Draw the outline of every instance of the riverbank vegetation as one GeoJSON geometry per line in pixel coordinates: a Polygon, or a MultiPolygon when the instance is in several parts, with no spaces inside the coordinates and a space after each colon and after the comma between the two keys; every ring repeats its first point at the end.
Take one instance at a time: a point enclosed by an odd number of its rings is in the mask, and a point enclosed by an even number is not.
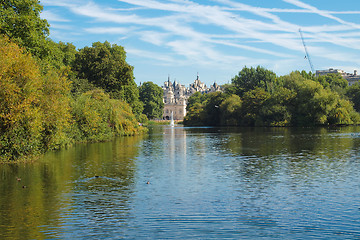
{"type": "Polygon", "coordinates": [[[140,99],[144,104],[144,108],[143,112],[149,120],[150,119],[162,119],[164,106],[163,97],[163,89],[157,85],[151,82],[145,82],[139,87],[140,95],[140,99]]]}
{"type": "Polygon", "coordinates": [[[49,37],[49,25],[46,20],[39,18],[42,7],[37,1],[22,0],[18,1],[3,1],[0,5],[0,162],[14,162],[32,158],[47,151],[67,147],[77,142],[107,141],[116,136],[139,134],[146,131],[139,122],[148,120],[143,113],[143,104],[139,99],[139,90],[134,80],[133,69],[126,61],[126,53],[123,47],[113,44],[96,42],[91,46],[79,50],[71,43],[53,42],[49,37]]]}
{"type": "Polygon", "coordinates": [[[273,72],[262,67],[258,66],[257,68],[249,68],[245,67],[232,79],[232,83],[224,86],[224,92],[218,92],[206,94],[196,93],[189,98],[187,109],[187,115],[184,120],[185,125],[235,126],[312,126],[345,125],[358,124],[360,121],[359,107],[360,85],[358,84],[349,87],[347,81],[339,75],[331,74],[324,76],[316,76],[310,73],[296,71],[284,76],[279,77],[273,72]]]}

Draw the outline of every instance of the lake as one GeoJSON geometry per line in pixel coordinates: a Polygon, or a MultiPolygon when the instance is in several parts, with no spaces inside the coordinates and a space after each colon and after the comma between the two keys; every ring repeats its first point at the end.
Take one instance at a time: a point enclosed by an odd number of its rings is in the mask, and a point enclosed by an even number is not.
{"type": "Polygon", "coordinates": [[[260,239],[360,239],[360,127],[314,128],[190,128],[179,126],[158,126],[150,129],[149,135],[116,138],[113,142],[85,144],[79,144],[69,149],[46,154],[35,163],[0,165],[0,239],[260,239]]]}

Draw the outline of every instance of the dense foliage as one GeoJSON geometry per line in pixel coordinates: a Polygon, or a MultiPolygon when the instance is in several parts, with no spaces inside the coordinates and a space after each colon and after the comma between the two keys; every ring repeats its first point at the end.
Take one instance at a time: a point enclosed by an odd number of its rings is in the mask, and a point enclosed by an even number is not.
{"type": "Polygon", "coordinates": [[[163,98],[163,89],[157,85],[152,82],[144,82],[139,88],[140,100],[144,103],[144,107],[143,114],[145,114],[148,119],[161,119],[163,114],[164,105],[163,98]]]}
{"type": "Polygon", "coordinates": [[[0,162],[10,162],[27,159],[50,150],[64,148],[76,142],[99,141],[111,140],[114,136],[136,134],[146,130],[140,126],[137,120],[141,119],[142,104],[139,100],[138,89],[134,81],[133,68],[126,63],[126,53],[121,46],[111,45],[107,42],[103,43],[94,43],[92,47],[87,47],[78,51],[73,44],[60,42],[55,44],[49,37],[49,26],[46,20],[39,18],[42,7],[37,0],[6,0],[0,2],[0,162]]]}
{"type": "Polygon", "coordinates": [[[70,93],[73,87],[68,76],[69,69],[63,66],[61,69],[47,68],[45,72],[31,55],[3,36],[0,41],[0,161],[12,161],[43,153],[48,150],[64,148],[76,142],[108,140],[115,136],[122,135],[132,135],[145,130],[138,124],[130,106],[122,100],[113,99],[101,89],[95,89],[84,92],[70,93]]]}
{"type": "Polygon", "coordinates": [[[360,103],[359,98],[360,88],[358,83],[348,88],[347,81],[339,75],[334,74],[316,77],[313,74],[304,72],[293,72],[289,75],[278,77],[272,72],[261,67],[253,68],[244,67],[232,80],[232,84],[225,86],[225,93],[220,92],[207,94],[195,94],[189,98],[189,103],[187,107],[187,115],[184,120],[184,124],[190,125],[235,126],[301,126],[324,125],[357,124],[360,122],[360,117],[359,113],[354,111],[359,109],[360,103]]]}
{"type": "Polygon", "coordinates": [[[134,113],[139,117],[143,110],[142,104],[139,100],[139,91],[133,77],[133,67],[126,62],[126,53],[123,47],[107,42],[103,43],[97,42],[90,47],[86,47],[79,50],[78,54],[76,54],[73,66],[74,71],[77,73],[77,77],[81,79],[87,79],[92,84],[99,88],[104,89],[113,99],[120,99],[129,103],[132,108],[134,113]]]}
{"type": "Polygon", "coordinates": [[[49,25],[46,20],[40,18],[40,13],[43,9],[38,0],[2,0],[0,7],[0,34],[6,35],[18,44],[25,47],[32,55],[41,58],[47,56],[47,44],[46,39],[49,34],[49,25]]]}
{"type": "Polygon", "coordinates": [[[103,90],[97,89],[95,90],[86,92],[79,96],[72,106],[72,112],[76,123],[74,131],[78,134],[75,135],[78,141],[102,141],[110,139],[117,135],[134,135],[138,130],[137,121],[131,110],[130,106],[121,100],[116,99],[112,99],[103,90]]]}
{"type": "MultiPolygon", "coordinates": [[[[50,67],[60,68],[69,63],[75,55],[75,46],[69,43],[56,43],[49,38],[49,23],[44,19],[40,19],[40,13],[43,9],[38,0],[4,0],[0,2],[0,35],[4,35],[20,46],[25,48],[27,52],[31,53],[33,57],[39,60],[39,64],[45,67],[50,67]]],[[[46,68],[41,70],[46,71],[46,68]]]]}
{"type": "Polygon", "coordinates": [[[15,44],[2,37],[0,40],[0,129],[1,133],[0,140],[0,154],[3,159],[14,159],[40,153],[48,149],[55,149],[68,144],[70,139],[65,135],[70,126],[71,118],[69,111],[70,98],[69,94],[70,90],[70,84],[65,77],[61,74],[59,70],[49,70],[46,74],[42,74],[39,67],[34,59],[15,44]]]}
{"type": "Polygon", "coordinates": [[[356,111],[360,112],[360,85],[359,81],[348,88],[346,92],[346,96],[352,101],[356,110],[356,111]]]}

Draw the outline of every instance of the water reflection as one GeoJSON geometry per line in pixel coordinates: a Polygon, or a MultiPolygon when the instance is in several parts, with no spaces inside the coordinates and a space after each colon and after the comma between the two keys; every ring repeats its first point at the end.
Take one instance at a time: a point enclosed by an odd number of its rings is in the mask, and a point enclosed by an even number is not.
{"type": "Polygon", "coordinates": [[[22,165],[1,165],[0,204],[0,238],[17,239],[43,239],[51,237],[67,238],[91,234],[89,226],[105,227],[101,225],[113,217],[118,221],[122,215],[124,220],[128,218],[134,180],[135,165],[134,160],[138,152],[138,142],[142,139],[138,137],[130,137],[128,138],[118,138],[111,142],[94,144],[80,144],[68,150],[50,153],[37,163],[22,165]],[[17,177],[21,178],[21,181],[17,181],[17,177]]]}
{"type": "Polygon", "coordinates": [[[360,238],[360,228],[358,221],[360,217],[360,146],[359,127],[299,129],[290,128],[191,128],[162,126],[152,128],[147,136],[120,138],[108,143],[82,144],[68,150],[50,153],[37,163],[24,165],[0,165],[0,238],[11,239],[46,239],[51,238],[70,239],[121,239],[181,239],[302,238],[360,238]]]}

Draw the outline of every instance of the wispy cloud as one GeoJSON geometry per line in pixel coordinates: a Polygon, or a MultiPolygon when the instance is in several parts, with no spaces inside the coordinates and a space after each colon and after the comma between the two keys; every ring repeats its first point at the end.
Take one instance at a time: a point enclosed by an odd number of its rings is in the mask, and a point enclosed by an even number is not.
{"type": "MultiPolygon", "coordinates": [[[[340,16],[360,14],[360,11],[337,11],[319,8],[309,4],[299,0],[280,0],[292,8],[269,8],[257,6],[255,2],[250,5],[234,0],[212,0],[206,4],[202,1],[182,0],[117,0],[118,5],[101,2],[82,0],[67,0],[61,1],[43,0],[42,3],[49,6],[60,6],[78,16],[84,17],[96,26],[87,25],[81,29],[86,33],[127,37],[127,52],[134,57],[141,57],[154,60],[156,64],[181,66],[198,64],[204,66],[218,67],[225,69],[234,64],[238,65],[263,64],[279,69],[284,68],[289,64],[294,66],[303,58],[304,50],[300,39],[299,28],[303,30],[305,39],[312,57],[335,61],[347,62],[356,55],[350,51],[360,51],[360,25],[356,22],[345,20],[340,16]],[[325,24],[304,24],[297,18],[284,18],[282,13],[290,13],[296,16],[317,16],[327,20],[325,24]],[[156,12],[158,14],[143,14],[156,12]],[[139,41],[144,44],[134,44],[139,41]],[[150,45],[151,49],[146,48],[150,45]]],[[[44,11],[44,16],[54,23],[67,23],[67,18],[50,11],[44,11]]]]}
{"type": "Polygon", "coordinates": [[[142,41],[151,43],[152,44],[158,46],[163,46],[168,40],[171,36],[171,34],[167,33],[163,33],[156,31],[141,31],[137,33],[140,37],[139,37],[142,41]]]}
{"type": "Polygon", "coordinates": [[[298,0],[282,0],[285,2],[292,4],[301,8],[309,10],[312,13],[317,14],[324,17],[334,20],[342,24],[352,26],[350,27],[359,28],[360,26],[360,25],[350,22],[343,20],[342,19],[335,16],[327,11],[319,10],[319,9],[315,7],[305,3],[298,0]]]}
{"type": "Polygon", "coordinates": [[[160,54],[158,53],[145,50],[143,50],[135,48],[127,48],[126,51],[129,54],[131,54],[150,60],[148,59],[157,60],[156,63],[162,65],[171,65],[178,61],[174,58],[170,56],[167,54],[160,54]]]}
{"type": "Polygon", "coordinates": [[[84,29],[86,32],[98,34],[111,34],[122,35],[127,34],[135,30],[137,28],[133,28],[117,27],[96,27],[92,28],[86,28],[84,29]]]}
{"type": "Polygon", "coordinates": [[[70,22],[70,20],[63,17],[53,12],[49,11],[43,11],[41,14],[41,18],[46,19],[49,21],[54,22],[70,22]]]}

